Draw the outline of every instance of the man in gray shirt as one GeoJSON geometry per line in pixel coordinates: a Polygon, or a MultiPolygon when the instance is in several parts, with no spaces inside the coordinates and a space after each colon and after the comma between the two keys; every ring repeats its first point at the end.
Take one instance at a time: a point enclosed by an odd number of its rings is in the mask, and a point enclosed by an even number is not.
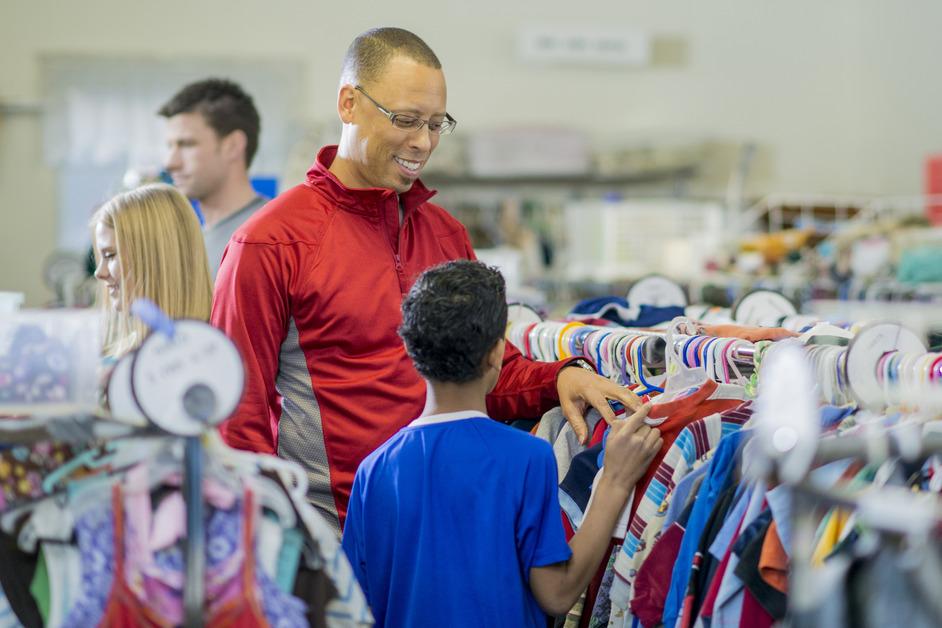
{"type": "Polygon", "coordinates": [[[251,97],[236,83],[222,79],[211,78],[186,85],[158,110],[158,114],[168,119],[166,133],[168,152],[165,167],[177,187],[188,197],[199,202],[204,219],[204,237],[211,271],[214,279],[226,247],[234,231],[269,200],[257,194],[250,183],[248,169],[257,150],[261,120],[251,97]]]}

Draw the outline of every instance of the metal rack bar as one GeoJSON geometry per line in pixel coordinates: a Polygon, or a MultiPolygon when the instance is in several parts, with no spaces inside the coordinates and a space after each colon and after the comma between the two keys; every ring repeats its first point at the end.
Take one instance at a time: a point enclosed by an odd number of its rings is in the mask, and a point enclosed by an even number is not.
{"type": "Polygon", "coordinates": [[[185,545],[186,582],[184,592],[185,627],[190,628],[201,628],[204,624],[204,578],[206,562],[204,520],[204,505],[202,491],[203,453],[200,436],[185,437],[183,492],[186,504],[186,519],[187,535],[185,545]]]}

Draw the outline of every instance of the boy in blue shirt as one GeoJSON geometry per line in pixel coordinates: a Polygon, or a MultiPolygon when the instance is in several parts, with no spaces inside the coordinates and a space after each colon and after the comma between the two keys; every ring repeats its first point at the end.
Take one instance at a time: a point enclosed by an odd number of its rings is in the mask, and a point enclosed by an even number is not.
{"type": "Polygon", "coordinates": [[[504,281],[499,272],[477,262],[461,260],[429,269],[418,279],[402,304],[403,321],[399,331],[416,369],[428,383],[424,413],[367,457],[356,472],[342,542],[379,626],[546,627],[546,614],[564,615],[586,587],[602,559],[622,507],[661,444],[660,433],[642,423],[648,407],[612,425],[605,452],[605,471],[593,498],[593,505],[572,541],[567,545],[560,516],[556,464],[550,444],[488,418],[484,399],[496,383],[502,362],[507,314],[504,281]]]}

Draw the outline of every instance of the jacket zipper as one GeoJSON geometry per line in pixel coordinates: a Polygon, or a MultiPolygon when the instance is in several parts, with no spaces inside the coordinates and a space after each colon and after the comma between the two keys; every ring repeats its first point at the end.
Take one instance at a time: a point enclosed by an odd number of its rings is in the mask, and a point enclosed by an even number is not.
{"type": "MultiPolygon", "coordinates": [[[[387,240],[393,253],[395,268],[400,288],[400,293],[404,295],[406,291],[406,283],[404,275],[404,269],[399,252],[401,246],[401,234],[403,225],[399,224],[397,229],[396,242],[399,244],[400,248],[396,248],[392,239],[389,235],[389,232],[384,219],[383,229],[386,234],[387,240]]],[[[399,223],[397,215],[397,224],[399,223]]],[[[398,214],[398,205],[397,212],[398,214]]]]}

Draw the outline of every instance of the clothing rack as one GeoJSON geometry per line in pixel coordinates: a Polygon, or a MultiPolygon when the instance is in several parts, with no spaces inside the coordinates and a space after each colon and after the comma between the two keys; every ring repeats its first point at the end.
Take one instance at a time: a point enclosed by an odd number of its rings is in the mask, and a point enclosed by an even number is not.
{"type": "MultiPolygon", "coordinates": [[[[76,352],[75,364],[87,364],[95,373],[94,382],[78,381],[89,369],[76,369],[56,382],[95,401],[91,404],[61,404],[52,408],[45,398],[16,400],[10,418],[0,422],[0,443],[5,462],[30,459],[32,466],[20,470],[33,476],[29,488],[8,496],[0,508],[0,525],[27,553],[29,544],[78,538],[73,531],[82,520],[86,535],[103,525],[102,513],[110,513],[114,498],[153,492],[151,486],[177,487],[184,506],[164,549],[182,550],[183,564],[173,568],[179,593],[167,608],[179,625],[200,627],[214,621],[207,586],[207,550],[207,517],[247,517],[265,507],[284,530],[291,530],[295,540],[290,547],[309,573],[318,572],[339,592],[324,599],[312,593],[292,594],[291,584],[273,581],[281,573],[255,571],[271,585],[245,593],[255,598],[251,605],[272,624],[276,618],[294,625],[360,626],[373,624],[372,616],[334,529],[306,500],[308,477],[299,465],[275,457],[230,449],[222,440],[215,426],[232,414],[241,397],[244,375],[238,350],[221,331],[201,321],[153,321],[132,308],[153,330],[138,349],[119,358],[106,384],[109,411],[98,410],[100,389],[97,358],[100,344],[76,352]],[[224,494],[228,504],[243,503],[244,510],[229,512],[229,506],[211,501],[224,494]],[[90,349],[95,361],[84,359],[90,349]]],[[[25,313],[11,323],[0,319],[0,335],[32,332],[38,325],[25,313]]],[[[48,337],[58,340],[55,330],[76,328],[73,318],[64,314],[58,326],[49,325],[48,337]]],[[[44,347],[51,342],[29,338],[33,346],[44,347]]],[[[246,545],[246,553],[263,550],[246,545]]],[[[0,587],[0,603],[8,600],[0,587]]],[[[58,607],[62,613],[79,607],[58,607]]],[[[262,528],[251,540],[261,539],[262,528]]]]}
{"type": "MultiPolygon", "coordinates": [[[[792,486],[793,509],[792,514],[793,548],[790,602],[795,618],[793,625],[803,626],[802,614],[814,605],[818,596],[813,587],[811,559],[818,522],[815,514],[822,506],[839,507],[856,512],[858,520],[883,534],[925,543],[942,521],[942,502],[935,494],[914,494],[907,487],[884,486],[873,492],[857,494],[838,487],[821,487],[808,477],[792,486]]],[[[818,464],[851,458],[872,463],[898,458],[911,461],[942,453],[942,433],[920,433],[902,429],[842,435],[820,439],[814,459],[818,464]]],[[[942,567],[930,552],[923,552],[927,567],[942,576],[942,567]]],[[[942,618],[942,604],[930,595],[938,617],[942,618]]]]}
{"type": "Polygon", "coordinates": [[[667,337],[672,336],[672,348],[685,367],[712,370],[712,376],[720,381],[729,381],[729,373],[750,374],[754,368],[755,345],[743,339],[670,333],[661,331],[594,326],[577,322],[545,321],[540,323],[516,322],[508,326],[507,337],[528,358],[540,361],[554,361],[571,357],[582,357],[591,361],[601,375],[614,379],[625,385],[643,385],[658,391],[667,367],[667,337]]]}
{"type": "Polygon", "coordinates": [[[203,624],[205,592],[204,587],[204,576],[206,564],[205,550],[204,507],[202,490],[203,453],[200,437],[191,435],[185,439],[183,493],[186,506],[186,524],[187,536],[185,542],[186,586],[184,592],[184,601],[185,623],[186,627],[201,628],[203,624]]]}
{"type": "MultiPolygon", "coordinates": [[[[807,387],[793,384],[813,378],[812,367],[800,352],[784,351],[770,359],[767,367],[770,380],[788,379],[789,383],[760,389],[756,417],[756,443],[749,456],[762,458],[758,464],[747,465],[753,475],[790,485],[792,497],[791,521],[793,545],[789,597],[793,626],[815,625],[811,611],[821,598],[814,587],[812,556],[818,520],[815,514],[823,505],[855,511],[858,521],[883,534],[905,539],[916,545],[927,543],[942,521],[942,500],[934,493],[917,494],[905,487],[884,486],[860,494],[840,487],[824,486],[815,480],[812,470],[837,461],[851,459],[878,464],[897,459],[912,462],[942,453],[942,431],[936,423],[909,422],[890,427],[863,425],[850,432],[819,437],[818,414],[807,409],[816,406],[807,387]],[[772,440],[794,434],[791,447],[776,446],[772,440]]],[[[922,552],[921,570],[942,578],[942,565],[931,552],[922,552]]],[[[942,602],[932,595],[927,598],[937,617],[942,619],[942,602]]],[[[875,377],[884,362],[883,358],[872,365],[875,377]]]]}

